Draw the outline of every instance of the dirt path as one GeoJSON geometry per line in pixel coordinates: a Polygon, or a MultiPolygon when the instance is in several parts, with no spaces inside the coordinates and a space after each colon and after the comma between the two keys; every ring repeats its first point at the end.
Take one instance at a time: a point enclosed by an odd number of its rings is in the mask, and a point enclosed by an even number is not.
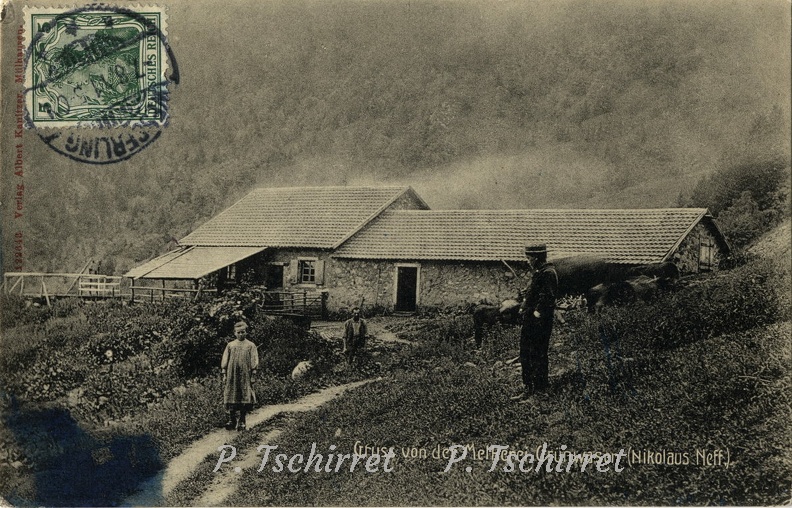
{"type": "MultiPolygon", "coordinates": [[[[236,490],[238,486],[238,481],[241,476],[236,470],[232,472],[226,469],[214,476],[212,482],[200,496],[192,500],[190,506],[224,506],[226,501],[236,490]]],[[[240,472],[256,467],[262,458],[258,453],[248,452],[241,461],[235,462],[236,466],[240,472]]],[[[266,434],[257,441],[260,445],[267,445],[271,444],[282,434],[282,430],[274,430],[266,434]]]]}
{"type": "MultiPolygon", "coordinates": [[[[217,454],[220,446],[230,443],[238,436],[238,432],[221,429],[206,435],[192,444],[179,455],[170,461],[164,470],[140,486],[139,492],[123,501],[123,506],[155,506],[163,503],[166,496],[170,494],[177,485],[192,475],[204,459],[210,455],[217,454]]],[[[293,413],[311,411],[347,391],[374,381],[371,379],[324,389],[306,396],[292,403],[279,404],[266,406],[250,413],[247,418],[248,432],[254,431],[255,427],[271,419],[281,413],[293,413]]],[[[235,490],[236,480],[233,475],[223,474],[221,478],[216,478],[194,505],[202,506],[219,505],[235,490]]],[[[274,431],[263,436],[264,441],[275,439],[279,431],[274,431]]],[[[245,461],[256,460],[256,454],[250,454],[252,457],[245,457],[245,461]]]]}

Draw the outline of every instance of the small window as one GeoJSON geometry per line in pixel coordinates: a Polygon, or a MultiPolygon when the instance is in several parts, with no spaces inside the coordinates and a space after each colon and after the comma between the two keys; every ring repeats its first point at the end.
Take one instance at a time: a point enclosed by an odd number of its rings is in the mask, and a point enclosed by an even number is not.
{"type": "Polygon", "coordinates": [[[231,282],[236,282],[236,266],[235,264],[231,264],[226,267],[226,281],[231,282]]]}
{"type": "Polygon", "coordinates": [[[316,283],[316,261],[312,260],[299,260],[299,271],[300,283],[307,284],[312,284],[316,283]]]}

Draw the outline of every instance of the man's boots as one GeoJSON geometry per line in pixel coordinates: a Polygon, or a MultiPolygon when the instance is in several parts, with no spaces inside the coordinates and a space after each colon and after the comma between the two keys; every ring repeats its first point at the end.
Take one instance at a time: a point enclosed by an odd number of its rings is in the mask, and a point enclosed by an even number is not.
{"type": "Polygon", "coordinates": [[[522,391],[514,396],[510,397],[510,400],[517,402],[523,402],[531,398],[535,393],[534,385],[525,385],[522,391]]]}
{"type": "Polygon", "coordinates": [[[228,420],[225,425],[226,430],[233,430],[236,428],[237,424],[237,420],[236,411],[229,411],[228,414],[228,420]]]}
{"type": "Polygon", "coordinates": [[[246,413],[243,409],[240,413],[239,419],[236,427],[238,431],[241,431],[246,430],[246,413]]]}

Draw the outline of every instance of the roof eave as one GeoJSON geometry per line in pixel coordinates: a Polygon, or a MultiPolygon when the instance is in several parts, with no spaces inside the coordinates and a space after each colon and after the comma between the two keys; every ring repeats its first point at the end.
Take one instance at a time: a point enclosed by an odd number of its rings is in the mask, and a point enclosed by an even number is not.
{"type": "Polygon", "coordinates": [[[700,223],[702,219],[710,214],[707,208],[701,210],[700,214],[693,220],[688,228],[684,232],[676,241],[672,247],[665,254],[659,262],[665,262],[669,260],[677,250],[682,243],[688,236],[696,226],[700,223]]]}
{"type": "MultiPolygon", "coordinates": [[[[136,269],[134,267],[121,276],[136,280],[141,278],[145,278],[145,274],[146,275],[178,258],[192,250],[196,246],[190,245],[180,246],[181,251],[176,255],[173,258],[169,259],[161,264],[154,267],[145,272],[140,275],[132,277],[126,275],[136,269]]],[[[170,251],[154,258],[144,263],[148,263],[165,256],[176,251],[170,251]]]]}
{"type": "Polygon", "coordinates": [[[728,240],[720,229],[711,213],[707,209],[707,212],[703,218],[709,218],[709,223],[714,229],[715,235],[717,240],[721,243],[724,250],[727,255],[732,252],[732,248],[728,240]]]}

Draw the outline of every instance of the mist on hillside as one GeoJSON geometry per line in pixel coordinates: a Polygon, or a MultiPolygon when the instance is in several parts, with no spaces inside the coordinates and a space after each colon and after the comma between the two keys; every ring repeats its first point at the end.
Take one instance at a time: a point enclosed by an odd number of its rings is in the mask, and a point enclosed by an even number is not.
{"type": "Polygon", "coordinates": [[[228,4],[219,10],[213,2],[175,2],[169,9],[168,36],[178,60],[182,81],[171,89],[171,121],[157,144],[126,162],[107,167],[89,167],[54,154],[30,134],[28,210],[30,269],[78,269],[87,257],[106,258],[121,270],[162,251],[171,237],[180,238],[256,186],[399,183],[413,186],[433,208],[670,207],[702,177],[737,160],[780,156],[790,159],[790,16],[787,2],[503,1],[424,1],[380,2],[335,0],[228,4]]]}

